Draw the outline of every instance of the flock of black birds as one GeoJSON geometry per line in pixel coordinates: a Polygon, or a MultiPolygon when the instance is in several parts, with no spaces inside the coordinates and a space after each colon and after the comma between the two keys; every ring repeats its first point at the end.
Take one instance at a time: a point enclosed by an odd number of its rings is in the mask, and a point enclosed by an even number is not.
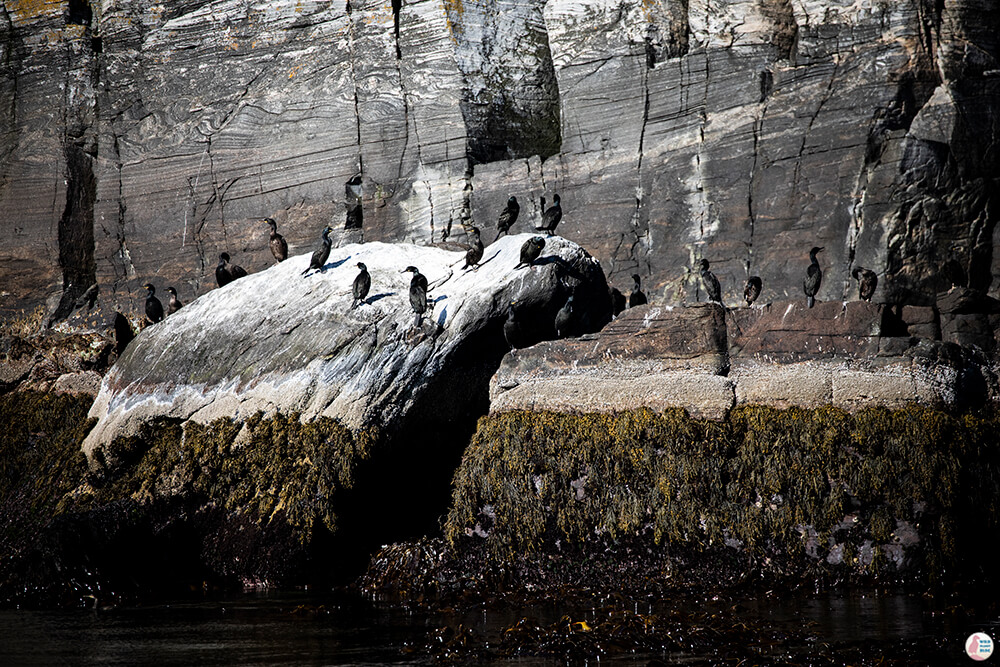
{"type": "MultiPolygon", "coordinates": [[[[428,306],[428,280],[415,266],[408,266],[402,272],[412,273],[409,291],[410,305],[415,317],[414,326],[419,328],[428,306]]],[[[161,322],[166,315],[176,313],[183,305],[173,287],[168,287],[169,300],[166,314],[161,302],[155,297],[155,287],[149,282],[143,286],[147,292],[145,312],[148,323],[161,322]]],[[[642,291],[640,274],[632,274],[633,286],[627,298],[616,288],[611,288],[611,300],[614,317],[624,310],[648,303],[647,295],[642,291]]],[[[817,257],[823,247],[813,247],[809,252],[810,261],[803,284],[808,307],[812,309],[824,275],[817,257]]],[[[560,195],[554,193],[552,206],[546,208],[545,196],[541,197],[542,219],[536,230],[552,237],[562,218],[560,195]]],[[[322,272],[331,253],[333,228],[327,225],[322,232],[319,246],[312,254],[309,265],[302,275],[318,270],[322,272]]],[[[485,251],[479,228],[471,224],[465,227],[470,239],[463,269],[477,269],[485,251]]],[[[222,252],[215,273],[219,288],[247,275],[245,268],[232,263],[228,253],[222,252]]],[[[515,270],[532,265],[540,257],[546,242],[543,236],[533,236],[522,244],[515,270]]],[[[503,235],[508,234],[519,217],[520,206],[515,196],[510,196],[498,218],[495,242],[503,235]]],[[[721,283],[710,269],[710,262],[703,257],[699,262],[701,282],[710,301],[722,303],[721,283]]],[[[518,303],[514,301],[509,304],[503,333],[512,349],[520,347],[524,339],[518,323],[518,303]]],[[[365,301],[370,290],[372,279],[365,264],[358,262],[359,272],[352,285],[352,311],[365,301]]],[[[859,282],[859,299],[870,302],[878,283],[877,273],[858,266],[851,274],[859,282]]],[[[288,243],[277,231],[277,223],[273,218],[267,217],[261,220],[270,227],[269,247],[276,261],[280,263],[288,257],[288,243]]],[[[558,337],[568,336],[576,307],[571,293],[555,318],[554,326],[558,337]]],[[[760,276],[749,276],[744,285],[744,299],[749,307],[760,296],[763,285],[760,276]]]]}
{"type": "MultiPolygon", "coordinates": [[[[825,249],[821,247],[813,247],[809,252],[810,263],[806,270],[806,276],[803,282],[803,290],[807,300],[807,307],[812,308],[815,304],[815,296],[818,292],[822,283],[823,272],[816,255],[825,249]]],[[[852,276],[858,281],[859,297],[862,301],[870,302],[878,285],[878,277],[876,273],[863,267],[857,267],[852,272],[852,276]]],[[[710,301],[721,303],[721,285],[716,276],[711,272],[709,260],[702,258],[700,262],[700,269],[702,285],[710,301]]],[[[759,276],[749,276],[745,282],[744,287],[744,298],[748,306],[752,305],[761,293],[763,285],[762,280],[759,276]]]]}

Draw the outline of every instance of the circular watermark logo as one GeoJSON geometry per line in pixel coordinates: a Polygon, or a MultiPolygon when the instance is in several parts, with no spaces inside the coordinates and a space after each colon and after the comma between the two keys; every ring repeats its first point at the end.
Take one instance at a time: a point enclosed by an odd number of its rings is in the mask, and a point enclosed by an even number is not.
{"type": "Polygon", "coordinates": [[[993,640],[987,633],[975,633],[969,636],[965,643],[966,654],[972,659],[978,661],[984,661],[992,655],[994,648],[993,640]]]}

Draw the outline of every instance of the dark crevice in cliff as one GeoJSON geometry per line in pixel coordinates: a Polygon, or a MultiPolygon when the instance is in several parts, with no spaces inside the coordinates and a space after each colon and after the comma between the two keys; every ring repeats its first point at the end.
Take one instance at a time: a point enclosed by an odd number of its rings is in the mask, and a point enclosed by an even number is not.
{"type": "Polygon", "coordinates": [[[391,4],[393,15],[393,31],[395,46],[396,59],[400,60],[402,57],[400,46],[400,13],[402,5],[402,0],[391,0],[391,4]]]}
{"type": "Polygon", "coordinates": [[[2,134],[0,138],[0,195],[7,184],[12,161],[11,157],[18,149],[20,125],[17,121],[17,103],[19,96],[19,85],[20,57],[22,46],[5,4],[0,4],[0,15],[3,21],[3,46],[0,53],[3,59],[0,74],[3,79],[4,101],[0,110],[0,126],[2,134]]]}
{"type": "Polygon", "coordinates": [[[763,130],[764,119],[767,109],[766,99],[770,91],[770,81],[768,84],[766,93],[764,89],[764,76],[762,71],[761,83],[762,87],[761,96],[762,107],[753,119],[752,131],[753,135],[752,160],[747,189],[747,206],[748,238],[746,250],[745,266],[747,277],[753,275],[754,234],[756,223],[756,213],[754,201],[754,192],[759,174],[758,169],[760,158],[760,140],[763,130]]]}
{"type": "Polygon", "coordinates": [[[59,254],[59,265],[62,272],[63,283],[60,301],[48,320],[49,325],[66,318],[76,309],[83,306],[92,307],[97,294],[94,224],[94,207],[97,196],[97,180],[94,170],[97,148],[96,128],[92,126],[97,104],[93,94],[98,74],[97,59],[89,49],[89,36],[82,40],[71,42],[65,47],[66,64],[62,115],[63,129],[62,143],[65,181],[65,200],[57,231],[59,254]]]}
{"type": "Polygon", "coordinates": [[[631,230],[635,237],[630,250],[630,258],[639,266],[640,260],[637,251],[646,241],[646,252],[642,253],[644,257],[642,262],[644,275],[648,277],[651,272],[648,257],[648,249],[649,229],[648,212],[644,206],[647,196],[644,185],[646,177],[643,170],[643,160],[646,148],[645,143],[645,137],[649,118],[650,102],[649,81],[649,67],[642,70],[643,114],[641,121],[636,162],[636,187],[635,208],[633,213],[631,230]]]}
{"type": "Polygon", "coordinates": [[[348,0],[346,9],[348,16],[349,33],[348,37],[350,57],[351,86],[353,97],[357,149],[357,171],[355,176],[345,184],[345,203],[347,210],[345,229],[361,229],[363,224],[362,203],[362,182],[363,166],[361,120],[361,111],[358,90],[357,72],[355,67],[356,59],[355,45],[356,36],[351,4],[348,0]]]}

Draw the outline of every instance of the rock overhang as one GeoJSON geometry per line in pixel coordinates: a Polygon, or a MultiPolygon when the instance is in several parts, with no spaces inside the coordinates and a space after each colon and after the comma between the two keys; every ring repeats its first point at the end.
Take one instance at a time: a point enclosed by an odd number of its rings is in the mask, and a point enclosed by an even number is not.
{"type": "MultiPolygon", "coordinates": [[[[463,388],[437,402],[437,417],[455,414],[472,398],[478,381],[484,398],[487,383],[506,350],[500,327],[512,300],[528,304],[534,322],[551,321],[571,291],[588,295],[589,328],[597,329],[611,317],[607,285],[599,263],[577,245],[560,237],[548,237],[543,253],[533,265],[517,269],[521,245],[531,234],[507,236],[488,247],[477,269],[464,269],[465,252],[426,246],[378,243],[352,244],[335,248],[323,270],[306,272],[310,257],[301,255],[207,293],[158,324],[145,328],[106,376],[90,414],[99,421],[83,446],[86,452],[132,431],[136,424],[159,417],[204,422],[226,416],[242,419],[256,412],[298,412],[306,420],[322,416],[336,418],[350,428],[374,427],[392,431],[428,391],[448,391],[440,380],[456,373],[454,386],[463,388]],[[409,303],[409,264],[417,267],[429,281],[428,309],[418,328],[409,303]],[[363,261],[372,277],[371,291],[363,304],[352,310],[352,284],[363,261]]],[[[540,327],[537,339],[555,334],[540,327]]]]}

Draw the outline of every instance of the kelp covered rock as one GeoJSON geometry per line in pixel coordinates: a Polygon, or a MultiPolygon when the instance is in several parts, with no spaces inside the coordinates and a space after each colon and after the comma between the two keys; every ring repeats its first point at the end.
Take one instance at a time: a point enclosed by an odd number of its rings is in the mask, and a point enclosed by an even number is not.
{"type": "Polygon", "coordinates": [[[109,604],[147,594],[177,594],[208,586],[256,586],[308,579],[334,578],[342,561],[328,539],[340,529],[340,510],[375,439],[373,432],[355,435],[328,417],[302,424],[297,415],[252,416],[242,425],[224,418],[205,425],[159,419],[99,450],[89,467],[79,445],[92,423],[85,418],[89,400],[21,393],[5,396],[0,402],[5,418],[14,411],[25,416],[3,438],[3,475],[0,479],[0,515],[5,537],[1,545],[0,602],[34,605],[109,604]]]}
{"type": "Polygon", "coordinates": [[[483,419],[458,471],[445,535],[452,545],[485,554],[497,565],[526,555],[603,552],[639,538],[661,555],[680,550],[741,555],[744,571],[798,572],[813,576],[827,573],[922,581],[974,574],[995,545],[998,522],[997,480],[1000,476],[999,424],[996,418],[953,417],[928,409],[866,409],[852,415],[834,408],[813,410],[740,407],[724,423],[692,419],[678,409],[658,415],[646,410],[610,414],[504,413],[483,419]]]}

